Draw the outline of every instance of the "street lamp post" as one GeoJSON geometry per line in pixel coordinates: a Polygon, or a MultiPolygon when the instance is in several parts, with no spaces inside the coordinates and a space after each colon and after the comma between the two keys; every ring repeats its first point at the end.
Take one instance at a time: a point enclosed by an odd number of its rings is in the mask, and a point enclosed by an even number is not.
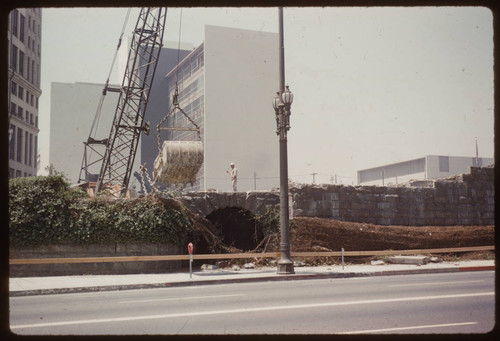
{"type": "Polygon", "coordinates": [[[277,130],[277,135],[279,136],[280,166],[280,232],[281,236],[280,247],[280,258],[277,271],[278,274],[294,274],[294,269],[293,262],[290,258],[289,225],[288,181],[287,141],[287,132],[290,128],[290,122],[289,120],[291,112],[290,108],[293,101],[293,95],[287,85],[285,90],[284,53],[283,24],[283,9],[281,6],[279,9],[279,90],[276,97],[273,100],[273,107],[275,111],[277,130]]]}

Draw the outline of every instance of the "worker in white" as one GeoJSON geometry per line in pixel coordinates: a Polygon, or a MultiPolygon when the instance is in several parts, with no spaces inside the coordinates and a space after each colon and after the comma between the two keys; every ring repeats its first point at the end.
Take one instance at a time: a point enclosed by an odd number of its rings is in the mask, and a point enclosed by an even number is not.
{"type": "Polygon", "coordinates": [[[227,173],[231,176],[232,186],[233,191],[236,192],[237,190],[237,177],[238,173],[236,168],[235,167],[234,163],[232,163],[230,164],[231,170],[227,170],[226,173],[227,173]]]}

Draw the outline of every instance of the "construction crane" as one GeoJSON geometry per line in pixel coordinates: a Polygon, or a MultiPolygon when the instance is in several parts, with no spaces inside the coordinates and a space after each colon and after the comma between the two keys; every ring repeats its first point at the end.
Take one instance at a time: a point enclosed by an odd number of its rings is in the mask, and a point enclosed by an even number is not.
{"type": "MultiPolygon", "coordinates": [[[[116,88],[109,86],[109,77],[103,92],[103,98],[108,91],[120,93],[108,139],[97,139],[91,136],[84,143],[85,149],[80,173],[79,182],[84,181],[96,180],[96,194],[101,190],[106,189],[116,196],[122,196],[127,192],[140,136],[142,132],[149,134],[149,122],[143,122],[162,44],[167,12],[166,8],[141,8],[139,16],[133,34],[126,67],[121,86],[116,88]],[[90,171],[90,167],[101,164],[97,179],[90,171]]],[[[120,37],[119,47],[122,42],[120,37]]]]}

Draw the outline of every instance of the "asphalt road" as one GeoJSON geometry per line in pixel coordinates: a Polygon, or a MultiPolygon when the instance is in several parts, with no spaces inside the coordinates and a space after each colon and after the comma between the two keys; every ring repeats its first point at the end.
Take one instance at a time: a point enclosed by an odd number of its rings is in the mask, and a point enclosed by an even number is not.
{"type": "Polygon", "coordinates": [[[15,297],[10,298],[10,325],[12,333],[25,335],[68,334],[242,334],[357,334],[486,333],[494,329],[495,319],[494,271],[471,272],[350,278],[348,279],[306,280],[229,284],[106,292],[15,297]]]}

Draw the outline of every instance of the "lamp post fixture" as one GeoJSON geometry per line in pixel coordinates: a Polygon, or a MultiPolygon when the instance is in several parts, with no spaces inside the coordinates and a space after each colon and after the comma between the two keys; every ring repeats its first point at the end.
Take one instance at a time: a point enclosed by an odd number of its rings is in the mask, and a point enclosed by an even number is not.
{"type": "Polygon", "coordinates": [[[275,111],[277,128],[276,132],[279,137],[280,163],[280,232],[281,236],[280,247],[280,258],[278,262],[277,274],[294,274],[294,269],[293,262],[290,258],[289,225],[288,179],[287,142],[287,132],[290,128],[290,123],[291,105],[293,101],[293,95],[287,84],[285,90],[284,53],[283,24],[283,8],[279,7],[279,90],[272,103],[275,111]]]}

